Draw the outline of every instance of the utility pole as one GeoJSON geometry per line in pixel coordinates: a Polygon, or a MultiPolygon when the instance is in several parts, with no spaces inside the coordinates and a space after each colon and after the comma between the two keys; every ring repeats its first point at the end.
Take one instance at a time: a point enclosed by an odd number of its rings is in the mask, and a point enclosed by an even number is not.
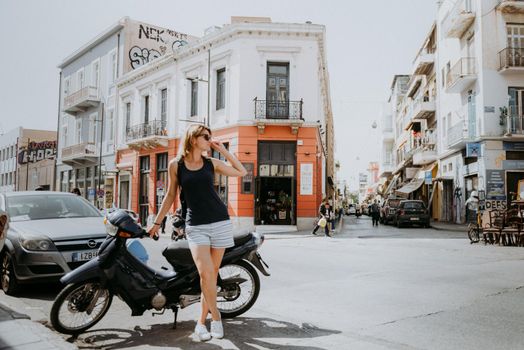
{"type": "Polygon", "coordinates": [[[210,55],[211,49],[211,45],[210,43],[210,47],[208,50],[208,66],[207,83],[208,87],[207,92],[207,127],[210,127],[210,89],[211,91],[210,82],[211,64],[210,59],[211,61],[211,53],[210,55]]]}
{"type": "Polygon", "coordinates": [[[101,187],[101,175],[102,169],[101,171],[102,161],[102,154],[103,142],[104,122],[104,104],[102,101],[101,106],[101,119],[96,121],[101,123],[100,140],[99,139],[100,145],[99,152],[99,156],[98,177],[98,186],[95,195],[95,201],[98,202],[98,197],[99,191],[101,187]]]}
{"type": "Polygon", "coordinates": [[[28,136],[27,140],[26,153],[27,158],[26,167],[26,176],[25,191],[28,191],[28,184],[29,166],[29,151],[30,139],[28,136]]]}

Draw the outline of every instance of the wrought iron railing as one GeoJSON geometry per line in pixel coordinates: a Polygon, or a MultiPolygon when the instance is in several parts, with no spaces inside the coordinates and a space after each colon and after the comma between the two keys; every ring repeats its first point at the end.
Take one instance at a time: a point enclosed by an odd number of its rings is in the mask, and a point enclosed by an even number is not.
{"type": "Polygon", "coordinates": [[[167,136],[167,125],[166,121],[158,120],[153,120],[146,123],[138,124],[126,129],[126,141],[133,141],[144,138],[152,136],[167,136]]]}
{"type": "Polygon", "coordinates": [[[255,105],[255,119],[278,119],[299,120],[303,120],[302,111],[303,100],[297,101],[275,101],[259,100],[256,98],[254,99],[255,105]]]}
{"type": "Polygon", "coordinates": [[[467,131],[465,125],[463,121],[460,121],[448,129],[447,137],[447,141],[448,147],[452,146],[462,141],[467,139],[467,131]]]}
{"type": "Polygon", "coordinates": [[[449,87],[455,84],[458,79],[468,76],[472,76],[476,75],[476,70],[475,57],[464,57],[459,59],[457,63],[450,69],[446,76],[447,85],[445,86],[449,87]]]}
{"type": "Polygon", "coordinates": [[[499,58],[499,69],[514,67],[524,67],[524,48],[516,48],[508,47],[498,52],[499,58]]]}
{"type": "Polygon", "coordinates": [[[506,133],[512,135],[524,135],[524,115],[518,110],[520,109],[513,105],[509,106],[508,113],[506,116],[506,133]]]}

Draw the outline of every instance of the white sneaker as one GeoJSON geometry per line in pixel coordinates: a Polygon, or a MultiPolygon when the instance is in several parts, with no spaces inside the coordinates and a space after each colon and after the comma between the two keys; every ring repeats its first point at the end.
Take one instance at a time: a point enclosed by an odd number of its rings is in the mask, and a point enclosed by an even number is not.
{"type": "Polygon", "coordinates": [[[207,341],[211,339],[211,335],[208,331],[205,325],[201,324],[197,322],[197,324],[195,327],[194,333],[196,334],[200,341],[207,341]]]}
{"type": "Polygon", "coordinates": [[[210,333],[213,338],[221,339],[224,337],[224,333],[223,326],[221,321],[211,321],[210,333]]]}

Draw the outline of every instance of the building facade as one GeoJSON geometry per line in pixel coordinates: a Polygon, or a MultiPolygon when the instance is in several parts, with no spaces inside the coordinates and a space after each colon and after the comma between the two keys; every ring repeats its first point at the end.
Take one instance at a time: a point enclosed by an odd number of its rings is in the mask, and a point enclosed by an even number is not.
{"type": "Polygon", "coordinates": [[[118,170],[115,165],[115,131],[117,115],[116,95],[116,80],[124,74],[139,68],[171,52],[178,47],[186,44],[192,39],[185,34],[132,20],[126,16],[65,59],[58,67],[60,71],[60,106],[58,126],[57,190],[70,191],[74,188],[79,188],[82,195],[99,207],[110,207],[115,203],[114,192],[116,175],[118,170]]]}
{"type": "Polygon", "coordinates": [[[39,187],[45,190],[53,190],[55,170],[55,161],[57,150],[57,146],[56,142],[57,136],[56,131],[37,130],[18,127],[0,136],[0,192],[22,191],[27,190],[33,190],[39,187]]]}
{"type": "Polygon", "coordinates": [[[233,18],[231,23],[220,28],[215,27],[203,37],[150,64],[124,75],[118,82],[118,107],[116,168],[119,169],[117,190],[118,206],[136,210],[143,220],[157,212],[167,186],[167,165],[177,154],[179,141],[188,126],[194,123],[203,123],[210,126],[216,139],[222,142],[246,167],[248,175],[240,179],[216,176],[215,188],[226,203],[235,226],[250,229],[271,225],[273,229],[309,228],[315,219],[320,201],[324,197],[335,197],[333,122],[329,94],[329,82],[325,52],[325,29],[322,25],[273,23],[267,18],[233,18]]]}

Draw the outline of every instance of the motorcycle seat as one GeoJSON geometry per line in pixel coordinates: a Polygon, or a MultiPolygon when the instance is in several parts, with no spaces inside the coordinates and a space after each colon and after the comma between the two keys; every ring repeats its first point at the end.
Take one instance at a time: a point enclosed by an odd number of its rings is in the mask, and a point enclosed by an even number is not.
{"type": "MultiPolygon", "coordinates": [[[[162,254],[171,265],[176,266],[180,266],[185,267],[194,265],[192,257],[187,240],[177,240],[179,241],[172,242],[165,248],[162,254]]],[[[235,246],[240,246],[248,242],[252,237],[252,233],[243,233],[234,236],[234,242],[235,246]]],[[[228,248],[229,250],[233,248],[228,248]]]]}

